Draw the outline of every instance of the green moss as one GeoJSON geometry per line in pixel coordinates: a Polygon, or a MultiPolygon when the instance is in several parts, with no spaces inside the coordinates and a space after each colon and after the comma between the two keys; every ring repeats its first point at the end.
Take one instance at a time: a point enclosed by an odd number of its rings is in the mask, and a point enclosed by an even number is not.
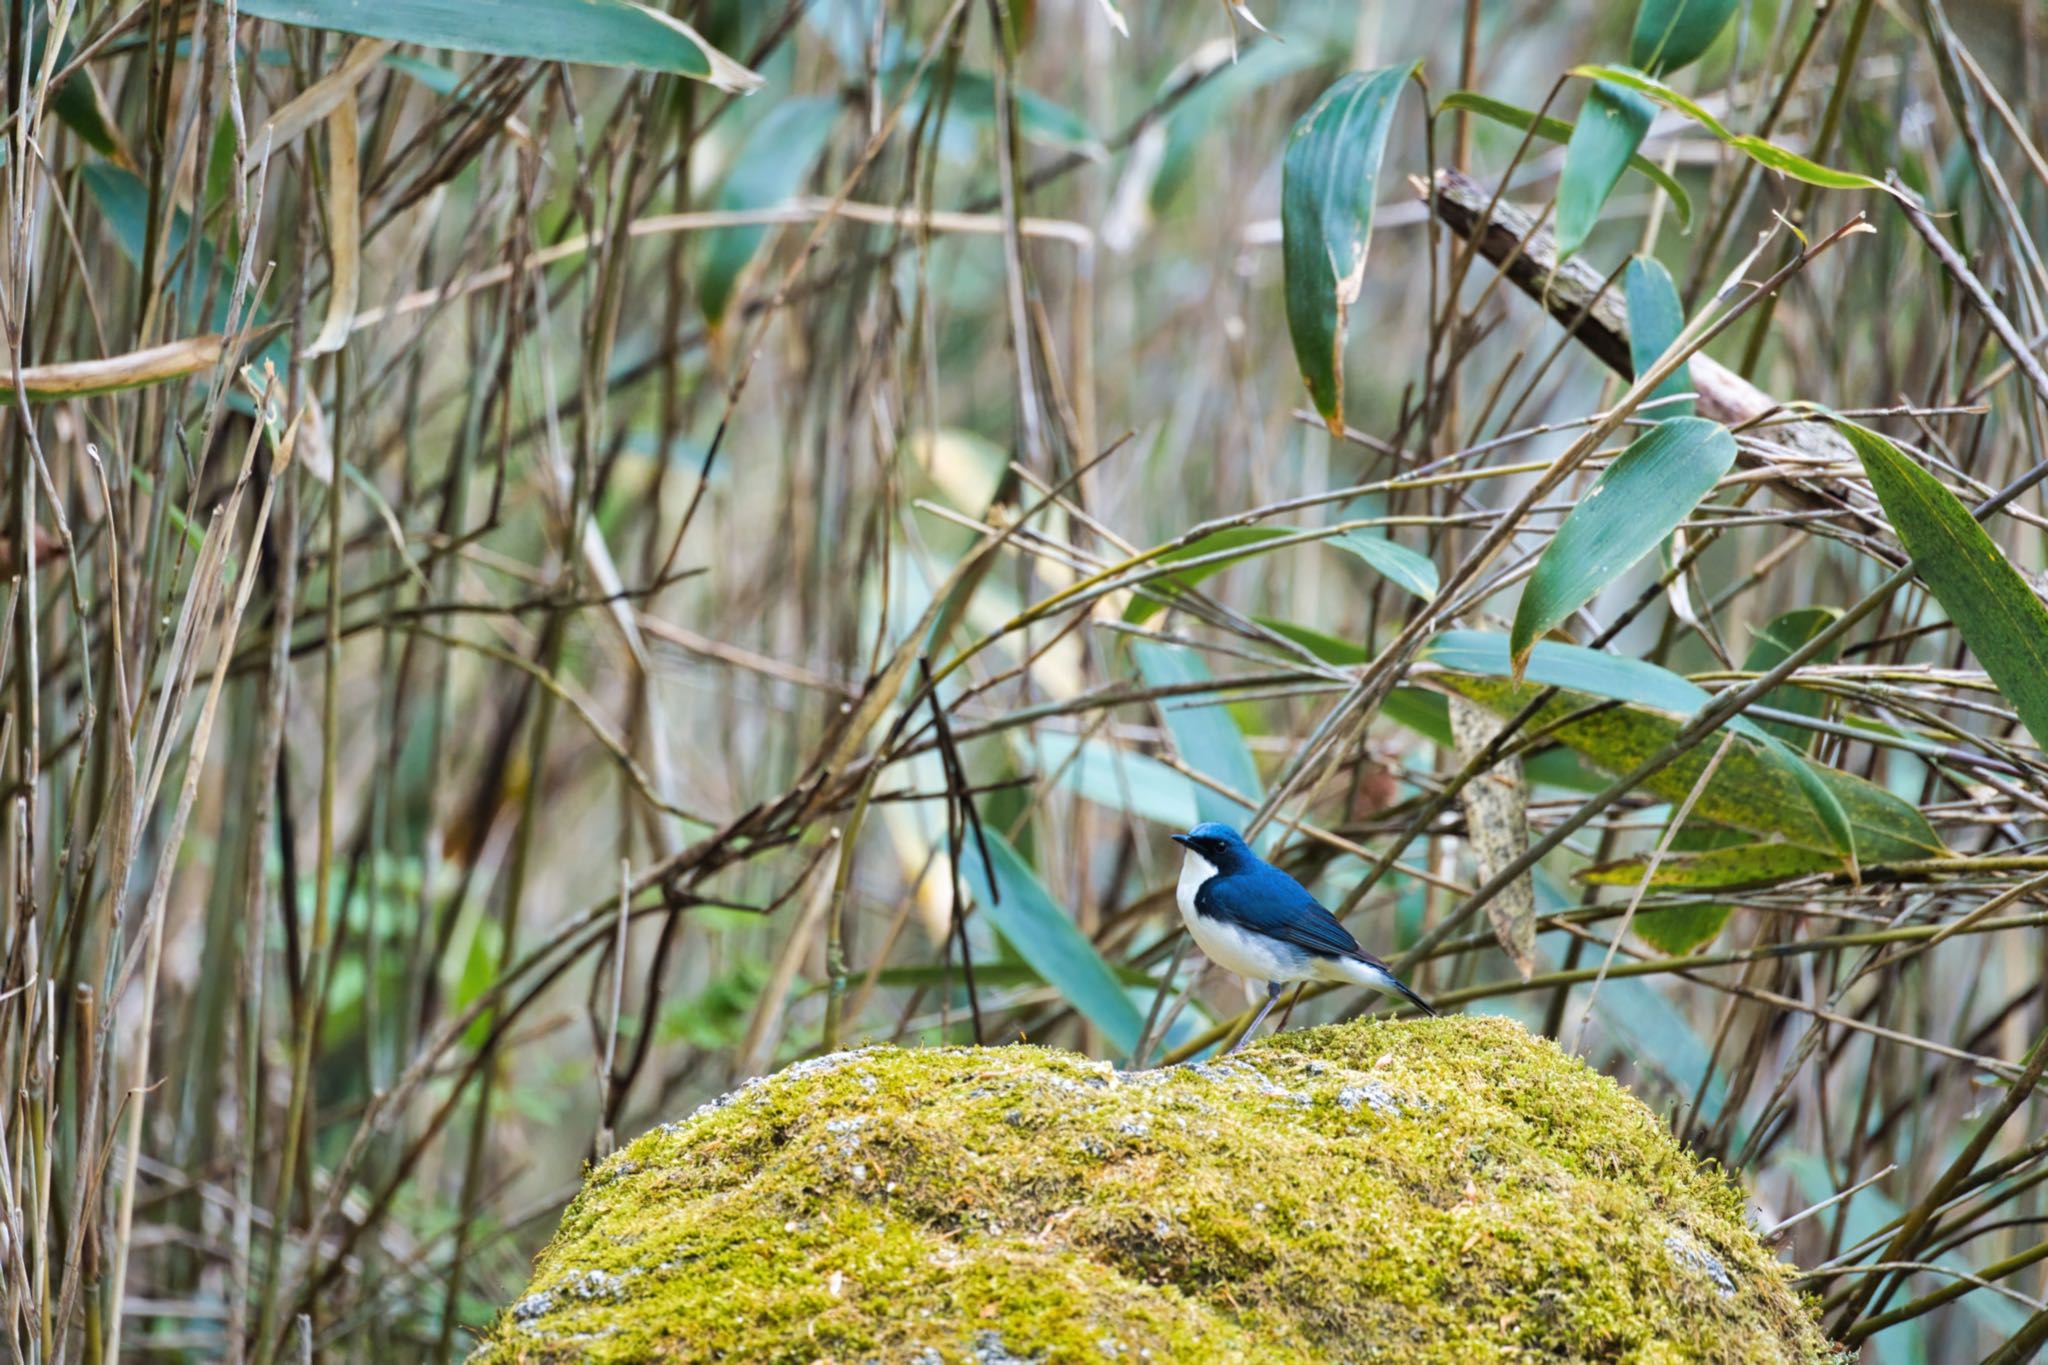
{"type": "Polygon", "coordinates": [[[503,1316],[477,1358],[488,1362],[685,1360],[974,1362],[1399,1360],[1459,1362],[1520,1356],[1639,1361],[1819,1361],[1832,1357],[1823,1333],[1747,1223],[1739,1189],[1677,1147],[1651,1113],[1618,1086],[1507,1020],[1470,1018],[1353,1024],[1284,1034],[1228,1061],[1135,1074],[1042,1048],[863,1050],[801,1063],[643,1137],[596,1169],[537,1263],[529,1294],[503,1316]]]}

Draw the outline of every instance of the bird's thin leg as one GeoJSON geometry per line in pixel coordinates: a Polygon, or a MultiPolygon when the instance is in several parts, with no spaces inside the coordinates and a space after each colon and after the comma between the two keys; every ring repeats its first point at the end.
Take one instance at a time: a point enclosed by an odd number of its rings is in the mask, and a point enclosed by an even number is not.
{"type": "Polygon", "coordinates": [[[1227,1055],[1233,1055],[1247,1044],[1255,1034],[1259,1026],[1274,1007],[1283,989],[1283,983],[1269,980],[1267,1001],[1240,1038],[1227,1055]]]}

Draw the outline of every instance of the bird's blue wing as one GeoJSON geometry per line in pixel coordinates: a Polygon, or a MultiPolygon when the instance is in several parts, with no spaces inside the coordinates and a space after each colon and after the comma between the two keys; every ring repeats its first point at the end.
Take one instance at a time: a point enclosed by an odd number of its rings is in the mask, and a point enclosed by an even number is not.
{"type": "Polygon", "coordinates": [[[1197,894],[1196,909],[1319,956],[1357,959],[1368,957],[1350,932],[1296,880],[1277,869],[1267,866],[1209,879],[1197,894]]]}

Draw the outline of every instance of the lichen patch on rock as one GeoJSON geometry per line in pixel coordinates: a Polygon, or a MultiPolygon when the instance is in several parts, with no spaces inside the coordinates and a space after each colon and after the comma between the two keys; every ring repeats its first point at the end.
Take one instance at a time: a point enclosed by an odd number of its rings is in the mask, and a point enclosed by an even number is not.
{"type": "Polygon", "coordinates": [[[1288,1033],[1227,1060],[1136,1074],[1040,1048],[870,1049],[805,1061],[649,1133],[596,1169],[537,1262],[533,1281],[476,1355],[480,1361],[1243,1361],[1465,1361],[1539,1355],[1565,1360],[1824,1361],[1834,1352],[1745,1217],[1740,1190],[1677,1146],[1650,1112],[1617,1085],[1505,1019],[1449,1018],[1356,1024],[1288,1033]]]}

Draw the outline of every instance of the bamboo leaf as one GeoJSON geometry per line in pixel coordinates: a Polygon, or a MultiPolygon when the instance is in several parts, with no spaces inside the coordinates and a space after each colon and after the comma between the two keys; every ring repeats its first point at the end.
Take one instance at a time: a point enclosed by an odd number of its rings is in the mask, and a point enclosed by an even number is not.
{"type": "Polygon", "coordinates": [[[333,114],[367,76],[386,61],[394,44],[388,40],[359,40],[334,71],[320,79],[272,114],[252,141],[259,147],[266,147],[270,156],[278,157],[310,127],[333,114]]]}
{"type": "MultiPolygon", "coordinates": [[[[1159,706],[1182,762],[1256,806],[1264,794],[1249,749],[1228,710],[1197,694],[1164,699],[1159,706]]],[[[1146,684],[1157,687],[1204,682],[1212,676],[1200,659],[1188,650],[1144,640],[1133,642],[1133,655],[1146,684]]],[[[1201,819],[1221,821],[1241,828],[1250,808],[1204,785],[1195,785],[1195,803],[1201,819]]]]}
{"type": "MultiPolygon", "coordinates": [[[[1676,954],[1692,952],[1716,939],[1733,909],[1727,904],[1694,904],[1651,910],[1638,918],[1636,932],[1664,952],[1676,954]]],[[[1745,657],[1744,668],[1751,673],[1769,671],[1840,616],[1833,608],[1802,608],[1776,618],[1761,631],[1745,657]]],[[[1670,853],[1680,858],[1730,851],[1750,844],[1744,833],[1693,818],[1671,835],[1670,853]]],[[[1808,715],[1818,715],[1824,702],[1820,693],[1788,684],[1768,692],[1761,705],[1808,715]]],[[[1787,876],[1840,865],[1843,860],[1808,850],[1796,863],[1788,853],[1774,852],[1764,856],[1775,860],[1765,871],[1788,867],[1787,876]]],[[[1801,757],[1811,750],[1817,734],[1783,722],[1763,722],[1759,727],[1801,757]]],[[[1815,662],[1831,662],[1839,646],[1824,649],[1815,662]]],[[[1791,845],[1756,846],[1780,851],[1791,845]]]]}
{"type": "MultiPolygon", "coordinates": [[[[1340,667],[1358,667],[1370,661],[1372,652],[1357,644],[1299,624],[1273,618],[1258,617],[1258,623],[1305,648],[1322,661],[1340,667]]],[[[1426,696],[1435,696],[1428,693],[1417,693],[1426,696]]]]}
{"type": "Polygon", "coordinates": [[[1333,432],[1341,434],[1343,423],[1343,353],[1349,306],[1359,295],[1367,256],[1379,172],[1399,90],[1417,68],[1413,65],[1347,75],[1333,84],[1295,125],[1284,156],[1281,212],[1286,313],[1297,362],[1315,406],[1333,432]]]}
{"type": "MultiPolygon", "coordinates": [[[[49,109],[87,145],[124,168],[133,169],[132,160],[105,97],[91,71],[83,67],[59,85],[49,97],[49,109]]],[[[45,6],[31,9],[34,16],[28,36],[26,70],[42,78],[50,23],[45,6]]],[[[50,73],[70,65],[77,50],[67,31],[60,39],[54,58],[46,67],[50,73]]]]}
{"type": "MultiPolygon", "coordinates": [[[[1683,330],[1685,319],[1681,299],[1669,273],[1655,257],[1639,256],[1632,259],[1626,271],[1624,286],[1628,322],[1631,367],[1634,374],[1643,374],[1660,359],[1683,330]]],[[[1689,360],[1650,393],[1648,401],[1673,398],[1692,391],[1689,360]]],[[[1691,399],[1664,403],[1651,410],[1660,418],[1692,416],[1695,408],[1691,399]]]]}
{"type": "MultiPolygon", "coordinates": [[[[1395,687],[1381,703],[1381,714],[1449,751],[1454,745],[1446,695],[1417,687],[1395,687]]],[[[1602,791],[1610,780],[1585,766],[1577,754],[1564,746],[1556,745],[1537,750],[1522,759],[1524,775],[1530,783],[1589,793],[1602,791]]]]}
{"type": "Polygon", "coordinates": [[[1578,251],[1597,222],[1601,210],[1646,133],[1655,112],[1651,102],[1624,86],[1598,80],[1588,91],[1566,149],[1566,157],[1557,192],[1556,235],[1560,262],[1578,251]]]}
{"type": "MultiPolygon", "coordinates": [[[[1741,842],[1725,847],[1693,853],[1666,853],[1649,881],[1652,890],[1730,890],[1768,885],[1817,873],[1840,870],[1841,860],[1825,852],[1788,843],[1741,842]]],[[[1594,885],[1637,885],[1647,868],[1647,856],[1605,862],[1579,870],[1577,880],[1594,885]]],[[[1645,937],[1670,951],[1685,952],[1697,945],[1697,940],[1674,947],[1646,932],[1645,937]]],[[[1667,912],[1662,910],[1638,919],[1639,931],[1667,912]]],[[[1671,907],[1673,911],[1692,907],[1671,907]]]]}
{"type": "Polygon", "coordinates": [[[1030,737],[1036,760],[1046,773],[1056,773],[1060,785],[1098,805],[1177,830],[1185,830],[1200,822],[1197,784],[1168,765],[1146,755],[1128,751],[1107,742],[1054,731],[1040,731],[1030,737]]]}
{"type": "Polygon", "coordinates": [[[1738,7],[1738,0],[1641,0],[1631,42],[1630,64],[1658,75],[1667,75],[1695,61],[1712,46],[1738,7]]]}
{"type": "MultiPolygon", "coordinates": [[[[1841,617],[1840,609],[1816,606],[1796,609],[1778,616],[1760,632],[1744,660],[1744,670],[1753,673],[1767,673],[1841,617]]],[[[1769,709],[1818,718],[1825,705],[1825,694],[1787,683],[1769,691],[1758,704],[1769,709]]],[[[1761,727],[1797,751],[1808,752],[1817,740],[1817,732],[1784,722],[1764,722],[1761,727]]],[[[1839,653],[1839,641],[1823,648],[1810,662],[1821,665],[1833,662],[1839,653]]]]}
{"type": "MultiPolygon", "coordinates": [[[[1722,902],[1663,907],[1639,913],[1633,930],[1636,934],[1659,951],[1672,955],[1691,953],[1713,942],[1725,926],[1733,908],[1722,902]]],[[[1835,860],[1816,851],[1806,850],[1807,855],[1816,859],[1826,858],[1830,867],[1837,865],[1835,860]]],[[[1740,834],[1733,831],[1721,832],[1739,840],[1740,834]]],[[[1775,844],[1774,848],[1794,848],[1793,844],[1775,844]]]]}
{"type": "MultiPolygon", "coordinates": [[[[744,136],[717,197],[717,208],[737,211],[763,208],[784,201],[797,193],[819,159],[841,110],[839,100],[828,97],[789,98],[773,106],[744,136]]],[[[697,277],[699,301],[706,317],[714,326],[722,320],[744,274],[768,235],[765,225],[719,228],[705,235],[699,258],[697,277]]]]}
{"type": "Polygon", "coordinates": [[[1438,591],[1439,579],[1435,564],[1425,555],[1393,541],[1386,536],[1359,530],[1332,537],[1329,543],[1362,559],[1383,576],[1412,595],[1424,601],[1432,600],[1438,591]]]}
{"type": "Polygon", "coordinates": [[[238,13],[288,24],[332,30],[430,47],[543,60],[658,71],[705,81],[720,89],[743,95],[762,85],[762,79],[711,45],[687,24],[636,0],[362,0],[239,0],[238,13]]]}
{"type": "MultiPolygon", "coordinates": [[[[1166,552],[1151,562],[1155,565],[1170,565],[1242,548],[1240,553],[1193,566],[1186,571],[1146,582],[1127,606],[1122,617],[1127,624],[1143,624],[1165,609],[1177,595],[1227,568],[1275,549],[1297,547],[1313,542],[1289,539],[1304,535],[1303,528],[1284,526],[1228,527],[1166,552]]],[[[1423,554],[1378,535],[1357,531],[1330,537],[1324,542],[1351,553],[1412,595],[1428,600],[1435,595],[1438,580],[1434,564],[1423,554]]]]}
{"type": "MultiPolygon", "coordinates": [[[[1507,716],[1535,697],[1539,685],[1565,689],[1536,712],[1532,727],[1558,726],[1554,737],[1609,773],[1627,773],[1667,744],[1710,697],[1703,689],[1655,665],[1546,641],[1538,644],[1526,663],[1527,686],[1511,683],[1506,637],[1493,633],[1455,630],[1436,637],[1419,656],[1450,671],[1437,677],[1442,686],[1507,716]],[[1626,703],[1567,721],[1600,698],[1626,703]]],[[[1865,866],[1898,860],[1945,856],[1947,851],[1918,809],[1874,784],[1839,770],[1808,763],[1771,739],[1756,723],[1737,715],[1726,724],[1739,736],[1693,809],[1698,818],[1841,856],[1843,839],[1813,803],[1797,767],[1809,766],[1840,809],[1857,855],[1865,866]]],[[[1683,801],[1705,768],[1711,746],[1697,747],[1647,781],[1644,788],[1672,801],[1683,801]]]]}
{"type": "MultiPolygon", "coordinates": [[[[1527,109],[1494,99],[1479,92],[1462,90],[1451,93],[1438,106],[1438,112],[1467,111],[1525,132],[1533,126],[1535,137],[1555,143],[1567,143],[1576,127],[1573,122],[1546,115],[1541,117],[1527,109]]],[[[1638,154],[1629,156],[1627,168],[1654,182],[1670,198],[1682,230],[1691,228],[1692,206],[1689,194],[1677,180],[1655,163],[1638,154]]]]}
{"type": "Polygon", "coordinates": [[[1178,594],[1223,570],[1261,552],[1260,547],[1298,533],[1294,529],[1277,527],[1231,527],[1208,535],[1159,556],[1153,563],[1157,565],[1172,564],[1244,547],[1245,553],[1198,565],[1184,572],[1148,582],[1126,607],[1122,620],[1129,624],[1142,624],[1166,608],[1178,594]]]}
{"type": "Polygon", "coordinates": [[[1573,69],[1573,75],[1627,87],[1691,118],[1728,146],[1744,153],[1767,168],[1822,188],[1878,190],[1903,200],[1907,197],[1877,179],[1856,173],[1825,167],[1751,134],[1736,134],[1696,102],[1656,80],[1624,67],[1589,65],[1573,69]]]}
{"type": "Polygon", "coordinates": [[[1717,423],[1698,417],[1679,417],[1660,423],[1629,446],[1605,471],[1565,520],[1539,560],[1523,592],[1512,628],[1513,657],[1519,669],[1537,638],[1559,624],[1658,545],[1690,512],[1732,465],[1736,450],[1732,435],[1717,423]]]}
{"type": "Polygon", "coordinates": [[[985,832],[989,860],[984,862],[979,841],[969,836],[960,851],[960,869],[978,907],[1017,954],[1048,984],[1055,988],[1125,1056],[1133,1052],[1145,1020],[1115,974],[1088,939],[1054,901],[1019,854],[996,831],[985,832]]]}
{"type": "MultiPolygon", "coordinates": [[[[36,378],[26,386],[30,396],[71,397],[152,383],[194,372],[213,363],[206,355],[207,347],[222,345],[233,290],[211,242],[202,235],[190,249],[194,262],[192,295],[182,297],[170,314],[184,329],[209,334],[104,360],[35,367],[36,378]]],[[[132,265],[141,265],[147,230],[149,190],[134,173],[106,163],[90,162],[80,176],[121,253],[132,265]]],[[[246,358],[259,371],[269,363],[283,380],[292,362],[287,337],[278,335],[246,358]]],[[[164,258],[176,259],[187,250],[190,217],[182,209],[174,212],[164,245],[164,258]]],[[[264,325],[268,315],[260,300],[249,300],[238,322],[253,328],[264,325]]],[[[239,407],[246,399],[232,391],[229,402],[239,407]]],[[[173,280],[182,284],[183,270],[173,280]]]]}
{"type": "Polygon", "coordinates": [[[1887,439],[1854,423],[1834,418],[1834,423],[1855,449],[1875,492],[1915,567],[2037,744],[2048,747],[2048,610],[1959,498],[1887,439]]]}

